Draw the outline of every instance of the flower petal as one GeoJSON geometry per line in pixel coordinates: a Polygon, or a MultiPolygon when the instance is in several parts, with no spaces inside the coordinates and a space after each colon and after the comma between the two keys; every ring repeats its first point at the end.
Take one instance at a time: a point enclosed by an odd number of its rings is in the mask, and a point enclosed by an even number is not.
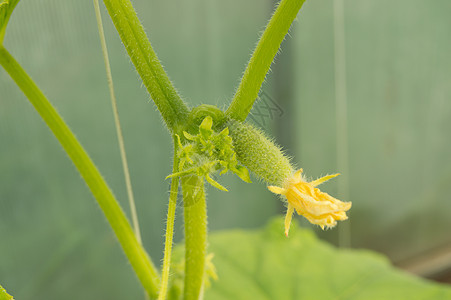
{"type": "Polygon", "coordinates": [[[315,187],[335,177],[339,175],[340,175],[340,173],[336,173],[338,174],[329,175],[319,178],[309,183],[315,187]]]}

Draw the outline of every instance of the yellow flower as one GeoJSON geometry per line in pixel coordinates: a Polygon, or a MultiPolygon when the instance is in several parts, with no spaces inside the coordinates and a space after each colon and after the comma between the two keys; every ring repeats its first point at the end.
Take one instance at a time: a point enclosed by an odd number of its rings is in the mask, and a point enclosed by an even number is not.
{"type": "Polygon", "coordinates": [[[288,202],[288,208],[285,220],[285,233],[287,237],[290,226],[292,217],[294,210],[300,215],[302,215],[306,218],[313,224],[319,225],[322,229],[327,228],[331,228],[336,225],[338,220],[347,220],[346,212],[351,208],[352,202],[343,202],[330,196],[326,193],[321,192],[316,186],[326,181],[339,175],[339,174],[330,175],[322,177],[308,183],[302,175],[302,168],[284,182],[283,187],[267,186],[271,192],[285,196],[288,202]]]}

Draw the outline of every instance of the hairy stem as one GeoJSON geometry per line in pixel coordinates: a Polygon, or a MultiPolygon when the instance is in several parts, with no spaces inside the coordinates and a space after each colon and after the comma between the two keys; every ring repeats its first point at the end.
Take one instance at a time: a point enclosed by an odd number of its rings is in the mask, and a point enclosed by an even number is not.
{"type": "Polygon", "coordinates": [[[49,127],[59,141],[90,189],[109,222],[133,268],[146,291],[151,298],[156,298],[158,292],[159,276],[155,268],[148,255],[136,238],[132,228],[119,204],[105,181],[96,167],[86,152],[58,113],[34,82],[5,48],[0,47],[0,63],[5,69],[23,92],[49,127]]]}
{"type": "Polygon", "coordinates": [[[119,147],[125,180],[127,192],[134,230],[139,243],[142,244],[142,240],[140,231],[139,224],[130,177],[124,141],[121,128],[113,82],[105,37],[102,22],[99,4],[98,0],[94,0],[94,5],[96,16],[99,34],[106,71],[107,78],[113,112],[119,147]]]}
{"type": "Polygon", "coordinates": [[[207,240],[207,226],[206,203],[203,178],[195,175],[191,175],[182,178],[182,183],[184,207],[185,239],[185,267],[184,300],[193,300],[202,299],[204,282],[205,264],[207,240]]]}
{"type": "MultiPolygon", "coordinates": [[[[162,300],[166,299],[168,288],[170,266],[171,260],[174,229],[175,215],[177,201],[179,181],[179,177],[173,177],[171,180],[171,184],[169,202],[167,217],[166,231],[165,242],[164,257],[162,271],[162,277],[158,300],[162,300]]],[[[177,140],[175,134],[173,137],[174,146],[173,175],[179,171],[178,166],[179,162],[177,153],[178,149],[178,145],[177,140]]]]}
{"type": "Polygon", "coordinates": [[[175,128],[184,124],[189,112],[188,108],[179,95],[164,70],[148,39],[132,5],[129,0],[104,0],[104,3],[127,51],[143,82],[163,117],[169,129],[176,132],[175,128]]]}
{"type": "Polygon", "coordinates": [[[275,11],[258,43],[256,48],[247,66],[241,81],[232,101],[226,113],[230,118],[240,121],[244,121],[251,110],[254,103],[258,96],[259,91],[274,58],[278,51],[281,44],[297,14],[305,0],[282,0],[275,11]]]}

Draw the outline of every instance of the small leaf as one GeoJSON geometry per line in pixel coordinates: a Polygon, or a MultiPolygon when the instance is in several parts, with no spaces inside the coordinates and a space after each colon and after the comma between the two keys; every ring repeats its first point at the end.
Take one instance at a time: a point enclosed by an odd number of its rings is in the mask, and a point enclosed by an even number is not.
{"type": "Polygon", "coordinates": [[[243,166],[239,166],[239,165],[232,171],[236,174],[244,181],[248,183],[252,183],[251,178],[250,180],[249,172],[247,168],[243,166]]]}
{"type": "Polygon", "coordinates": [[[205,176],[208,183],[209,183],[216,188],[220,190],[228,192],[228,190],[220,184],[214,180],[207,174],[206,176],[205,176]]]}
{"type": "Polygon", "coordinates": [[[191,168],[180,172],[174,173],[167,176],[166,177],[165,179],[173,178],[175,177],[179,177],[190,174],[195,174],[197,170],[197,168],[191,168]]]}
{"type": "Polygon", "coordinates": [[[199,128],[205,129],[206,130],[211,131],[211,130],[213,123],[213,118],[212,120],[211,116],[207,116],[207,118],[206,116],[200,125],[199,128]]]}
{"type": "Polygon", "coordinates": [[[184,135],[186,139],[193,141],[197,140],[196,139],[196,136],[194,136],[185,131],[183,131],[183,135],[184,135]]]}
{"type": "Polygon", "coordinates": [[[178,138],[177,139],[178,147],[181,148],[183,148],[183,146],[181,142],[180,136],[177,134],[174,135],[178,138]]]}
{"type": "Polygon", "coordinates": [[[228,137],[229,135],[229,131],[228,127],[227,127],[223,129],[218,135],[222,137],[228,137]]]}
{"type": "Polygon", "coordinates": [[[206,287],[209,287],[211,284],[210,278],[211,279],[216,281],[217,279],[218,281],[218,277],[216,268],[214,264],[213,263],[214,254],[213,253],[209,253],[206,258],[206,262],[205,266],[206,268],[206,272],[205,281],[206,287]]]}
{"type": "Polygon", "coordinates": [[[202,122],[199,127],[199,131],[203,138],[207,140],[208,140],[213,133],[212,127],[213,123],[213,121],[211,117],[209,116],[207,116],[202,122]]]}

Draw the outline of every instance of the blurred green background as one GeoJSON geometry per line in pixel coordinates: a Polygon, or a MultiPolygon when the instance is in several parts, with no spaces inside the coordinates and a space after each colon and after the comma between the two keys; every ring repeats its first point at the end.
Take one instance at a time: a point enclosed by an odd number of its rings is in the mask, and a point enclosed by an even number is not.
{"type": "MultiPolygon", "coordinates": [[[[324,186],[323,190],[353,203],[350,222],[339,224],[338,229],[322,232],[314,228],[321,237],[333,243],[373,249],[385,253],[396,263],[402,263],[451,244],[451,184],[451,140],[451,57],[451,2],[444,0],[429,1],[407,0],[390,1],[344,0],[344,26],[340,27],[334,2],[307,0],[262,89],[262,97],[249,120],[277,138],[307,175],[313,177],[341,171],[342,176],[324,186]]],[[[18,299],[142,299],[142,290],[94,199],[58,143],[24,96],[2,68],[0,72],[0,282],[18,299]]],[[[35,80],[77,135],[128,212],[126,194],[92,1],[22,0],[13,13],[4,44],[35,80]]],[[[157,53],[178,90],[192,106],[204,103],[227,107],[258,38],[273,10],[275,2],[258,0],[236,1],[199,0],[187,1],[134,0],[134,5],[157,53]]],[[[102,6],[106,35],[144,244],[156,262],[161,262],[169,185],[164,179],[171,171],[171,141],[159,115],[141,83],[106,12],[102,6]]],[[[267,190],[264,183],[246,184],[233,175],[218,179],[230,192],[208,189],[209,224],[211,230],[261,227],[271,216],[285,212],[281,202],[267,190]]],[[[182,211],[179,206],[176,239],[182,240],[182,211]]]]}

